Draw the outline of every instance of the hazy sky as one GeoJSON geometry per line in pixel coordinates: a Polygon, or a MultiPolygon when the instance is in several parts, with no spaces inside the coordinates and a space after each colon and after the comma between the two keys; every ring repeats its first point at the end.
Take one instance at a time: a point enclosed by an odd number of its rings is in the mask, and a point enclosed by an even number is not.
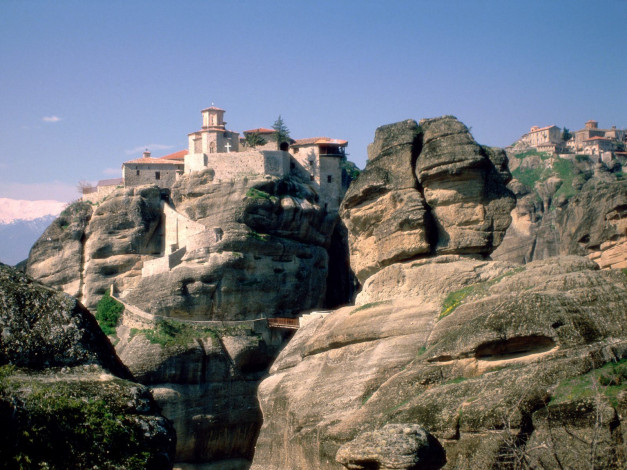
{"type": "Polygon", "coordinates": [[[627,0],[575,1],[477,1],[473,0],[339,1],[198,1],[66,0],[44,1],[0,0],[0,197],[69,200],[77,197],[76,182],[121,176],[121,162],[137,157],[146,146],[158,157],[187,147],[187,134],[200,129],[200,110],[213,104],[226,109],[227,128],[237,131],[270,126],[280,113],[295,138],[319,136],[348,139],[350,159],[363,168],[376,126],[405,119],[455,115],[471,128],[475,138],[483,144],[505,147],[536,124],[580,129],[588,118],[598,120],[600,127],[627,127],[627,59],[626,48],[627,0]]]}

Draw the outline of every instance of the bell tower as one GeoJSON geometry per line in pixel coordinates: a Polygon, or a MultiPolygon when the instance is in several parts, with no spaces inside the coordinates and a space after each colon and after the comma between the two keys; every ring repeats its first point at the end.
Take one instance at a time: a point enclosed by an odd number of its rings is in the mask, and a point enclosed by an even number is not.
{"type": "Polygon", "coordinates": [[[201,111],[202,117],[202,129],[225,129],[226,122],[224,122],[223,118],[225,110],[214,106],[212,106],[201,111]]]}

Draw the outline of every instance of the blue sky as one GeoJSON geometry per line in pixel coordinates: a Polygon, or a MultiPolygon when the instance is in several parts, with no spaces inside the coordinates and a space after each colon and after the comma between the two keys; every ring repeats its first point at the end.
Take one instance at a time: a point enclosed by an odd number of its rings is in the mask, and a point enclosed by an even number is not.
{"type": "Polygon", "coordinates": [[[405,119],[455,115],[471,128],[474,136],[482,145],[507,146],[534,125],[556,124],[576,131],[589,119],[598,120],[600,127],[627,127],[627,61],[625,46],[626,0],[576,1],[419,1],[171,1],[36,1],[0,0],[0,198],[72,200],[77,197],[76,183],[120,176],[122,162],[137,157],[146,146],[158,157],[187,147],[187,134],[200,128],[200,110],[214,103],[225,109],[229,129],[237,131],[271,125],[280,113],[295,138],[325,136],[349,140],[349,158],[364,167],[367,147],[377,126],[405,119]]]}

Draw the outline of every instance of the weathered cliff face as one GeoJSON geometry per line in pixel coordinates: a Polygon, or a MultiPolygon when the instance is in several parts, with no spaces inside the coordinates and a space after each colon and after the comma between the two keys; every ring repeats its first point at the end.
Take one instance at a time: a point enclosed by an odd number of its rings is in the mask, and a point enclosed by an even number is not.
{"type": "Polygon", "coordinates": [[[115,354],[113,348],[89,312],[73,298],[55,291],[4,265],[0,265],[0,436],[0,458],[3,468],[35,467],[61,469],[71,465],[78,468],[172,468],[174,454],[175,434],[171,424],[160,415],[148,389],[130,380],[131,375],[115,354]]]}
{"type": "Polygon", "coordinates": [[[590,257],[603,268],[627,268],[627,183],[619,172],[610,172],[621,167],[597,162],[591,157],[579,155],[566,158],[551,157],[531,152],[510,158],[512,171],[516,178],[508,185],[517,197],[517,206],[512,212],[512,223],[501,245],[493,254],[493,258],[523,263],[558,255],[575,254],[590,257]]]}
{"type": "MultiPolygon", "coordinates": [[[[627,279],[621,271],[598,271],[596,265],[582,258],[555,258],[512,269],[503,264],[475,260],[435,259],[390,266],[380,271],[377,290],[388,288],[387,300],[339,310],[300,329],[272,367],[270,377],[261,383],[259,395],[264,421],[257,447],[253,469],[343,469],[335,459],[340,447],[358,438],[362,432],[380,430],[387,424],[420,425],[434,435],[446,451],[447,468],[495,468],[523,458],[529,463],[550,468],[589,468],[591,455],[599,468],[620,468],[624,460],[624,414],[627,408],[626,378],[611,363],[627,358],[627,339],[623,331],[627,313],[627,279]],[[389,297],[400,283],[398,297],[389,297]]],[[[381,457],[368,457],[347,468],[415,468],[411,466],[386,467],[381,457]]]]}
{"type": "Polygon", "coordinates": [[[199,320],[240,320],[269,316],[290,316],[300,311],[322,305],[324,300],[328,263],[327,251],[337,219],[337,215],[325,213],[315,202],[315,193],[307,186],[294,179],[265,179],[216,184],[212,181],[211,172],[184,175],[173,187],[171,199],[177,211],[193,221],[202,224],[206,229],[188,240],[185,253],[180,264],[173,269],[141,279],[133,290],[122,294],[128,302],[154,314],[199,320]]]}
{"type": "Polygon", "coordinates": [[[120,357],[141,383],[148,385],[164,414],[174,422],[178,439],[176,453],[177,467],[186,462],[187,468],[201,468],[204,461],[234,469],[248,468],[254,452],[254,445],[261,423],[261,416],[256,397],[258,382],[263,377],[283,342],[279,332],[274,332],[274,341],[270,341],[267,330],[265,335],[244,325],[225,327],[170,323],[156,328],[136,331],[123,326],[117,329],[121,340],[116,347],[120,357]]]}
{"type": "Polygon", "coordinates": [[[85,236],[85,230],[93,212],[93,207],[87,203],[75,203],[66,208],[60,215],[47,229],[30,250],[26,271],[32,277],[46,284],[60,289],[72,296],[80,299],[82,295],[82,272],[85,236]]]}
{"type": "MultiPolygon", "coordinates": [[[[144,263],[158,258],[166,251],[162,207],[169,196],[155,187],[119,189],[94,208],[86,203],[74,204],[50,226],[31,251],[26,272],[81,299],[92,310],[105,291],[112,286],[130,303],[153,314],[199,320],[240,320],[265,316],[289,316],[303,310],[320,306],[325,302],[328,255],[338,216],[320,209],[314,190],[296,178],[244,180],[231,183],[215,183],[210,170],[183,176],[173,187],[169,198],[175,210],[190,221],[205,228],[184,242],[179,264],[148,277],[141,275],[144,263]]],[[[341,295],[336,290],[334,303],[347,302],[349,294],[341,295]]],[[[347,266],[337,266],[337,272],[347,272],[347,266]]],[[[342,239],[335,243],[341,251],[342,239]]],[[[347,273],[343,282],[351,282],[347,273]]]]}
{"type": "Polygon", "coordinates": [[[115,283],[119,290],[129,289],[135,286],[141,274],[142,261],[159,255],[162,249],[161,224],[161,208],[162,192],[156,187],[118,189],[96,207],[86,202],[73,203],[50,226],[32,248],[27,262],[27,273],[50,286],[58,288],[80,299],[92,311],[105,291],[115,283]]]}
{"type": "Polygon", "coordinates": [[[69,208],[67,221],[53,224],[31,251],[29,269],[60,289],[71,284],[91,309],[111,285],[123,301],[150,314],[169,318],[168,322],[148,325],[124,324],[118,328],[117,352],[140,382],[150,387],[165,415],[172,420],[178,434],[176,461],[197,469],[211,462],[234,469],[248,468],[261,421],[256,395],[258,383],[289,334],[284,332],[262,337],[256,331],[227,325],[195,328],[175,320],[231,322],[265,317],[292,316],[303,310],[347,302],[353,281],[347,267],[347,247],[337,215],[321,209],[315,189],[298,178],[253,178],[232,182],[215,182],[211,170],[182,176],[168,194],[155,187],[119,189],[95,208],[80,203],[69,208]],[[328,251],[342,255],[333,262],[329,296],[326,289],[329,266],[328,251]],[[69,267],[55,277],[56,266],[65,264],[69,267]],[[64,247],[67,239],[73,241],[70,247],[55,251],[54,246],[64,247]]]}
{"type": "Polygon", "coordinates": [[[627,316],[627,277],[620,271],[601,271],[587,258],[563,257],[522,265],[486,258],[503,238],[513,206],[513,195],[504,187],[509,178],[504,153],[475,145],[461,123],[447,117],[419,122],[407,121],[378,129],[368,165],[346,196],[341,213],[349,232],[351,262],[363,286],[354,306],[342,308],[303,326],[273,364],[270,376],[260,384],[259,396],[264,422],[257,444],[253,469],[386,469],[439,468],[498,468],[521,465],[546,468],[622,467],[625,458],[623,417],[627,406],[627,338],[622,330],[627,316]],[[444,448],[446,463],[437,449],[444,448]]]}
{"type": "Polygon", "coordinates": [[[507,158],[502,151],[480,146],[474,141],[467,128],[452,116],[422,120],[419,124],[411,120],[377,128],[374,142],[369,148],[369,161],[367,167],[349,189],[342,204],[340,213],[348,229],[351,251],[351,266],[361,283],[377,270],[396,262],[439,254],[456,253],[487,255],[499,244],[510,221],[509,213],[514,206],[514,195],[504,187],[510,177],[507,167],[507,158]]]}

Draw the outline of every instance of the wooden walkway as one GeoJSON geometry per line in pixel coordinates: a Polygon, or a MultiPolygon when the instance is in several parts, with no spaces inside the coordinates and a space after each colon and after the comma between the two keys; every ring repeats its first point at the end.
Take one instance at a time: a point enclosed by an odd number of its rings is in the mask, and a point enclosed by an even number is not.
{"type": "Polygon", "coordinates": [[[269,328],[277,328],[294,329],[298,329],[300,325],[299,324],[299,318],[285,318],[279,317],[277,318],[268,318],[267,320],[269,328]]]}

